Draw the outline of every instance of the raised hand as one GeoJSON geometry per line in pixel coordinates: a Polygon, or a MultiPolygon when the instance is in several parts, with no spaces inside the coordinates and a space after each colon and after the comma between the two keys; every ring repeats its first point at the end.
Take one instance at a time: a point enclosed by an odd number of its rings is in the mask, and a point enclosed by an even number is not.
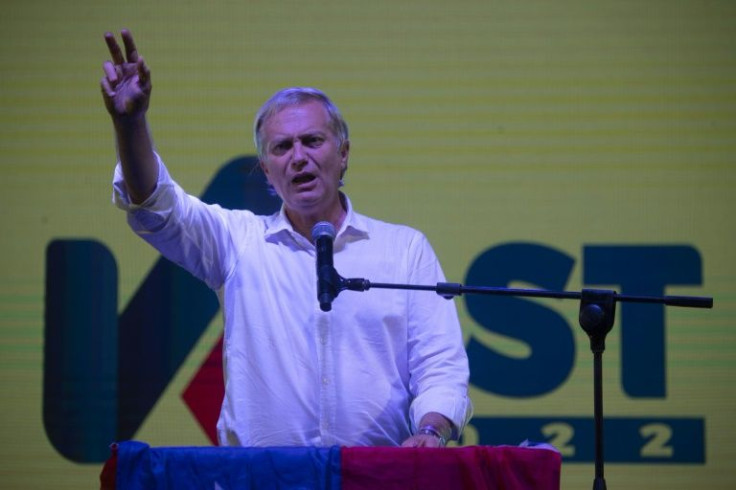
{"type": "Polygon", "coordinates": [[[121,34],[125,49],[125,57],[113,34],[108,32],[104,36],[111,55],[112,61],[108,60],[103,65],[105,75],[101,80],[101,87],[104,101],[107,109],[113,119],[122,120],[130,117],[143,116],[148,108],[152,88],[150,72],[144,61],[143,57],[138,54],[132,35],[128,29],[122,29],[121,34]]]}
{"type": "Polygon", "coordinates": [[[143,59],[138,53],[131,32],[123,29],[121,33],[125,49],[125,57],[112,33],[106,33],[105,37],[112,59],[103,64],[105,75],[101,80],[102,95],[107,109],[112,118],[116,136],[117,150],[129,196],[132,202],[137,204],[145,201],[155,188],[158,176],[158,163],[155,156],[153,142],[145,116],[149,104],[152,87],[150,73],[143,59]]]}

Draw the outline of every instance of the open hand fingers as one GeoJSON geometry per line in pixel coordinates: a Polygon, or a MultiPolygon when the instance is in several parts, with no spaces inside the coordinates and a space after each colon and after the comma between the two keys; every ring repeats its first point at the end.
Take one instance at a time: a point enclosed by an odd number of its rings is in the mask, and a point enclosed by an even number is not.
{"type": "Polygon", "coordinates": [[[125,57],[114,35],[110,32],[105,33],[104,37],[113,61],[114,65],[121,65],[127,62],[130,63],[137,63],[139,56],[132,34],[128,29],[122,29],[121,35],[125,49],[125,57]]]}
{"type": "Polygon", "coordinates": [[[142,56],[138,58],[137,64],[138,78],[138,83],[140,88],[145,91],[150,91],[151,85],[151,80],[150,71],[144,60],[142,56]]]}
{"type": "Polygon", "coordinates": [[[119,80],[117,70],[110,60],[103,63],[103,68],[106,78],[109,82],[111,86],[116,84],[119,80]]]}
{"type": "Polygon", "coordinates": [[[131,63],[137,63],[139,58],[136,46],[131,33],[128,29],[122,29],[121,34],[125,47],[127,60],[131,63]]]}
{"type": "Polygon", "coordinates": [[[112,98],[114,95],[114,90],[111,85],[109,80],[108,77],[102,77],[101,82],[100,81],[102,91],[104,96],[106,96],[106,98],[112,98]]]}
{"type": "Polygon", "coordinates": [[[103,69],[109,86],[113,89],[125,78],[136,73],[138,77],[138,85],[143,91],[150,90],[150,71],[144,61],[142,56],[139,55],[131,33],[128,29],[122,29],[121,34],[125,49],[125,56],[123,53],[120,46],[112,33],[106,32],[104,36],[113,61],[106,61],[103,65],[103,69]]]}
{"type": "Polygon", "coordinates": [[[108,32],[104,36],[112,59],[104,62],[103,67],[104,75],[100,81],[104,101],[109,113],[114,117],[119,117],[144,114],[148,106],[152,87],[150,71],[143,58],[138,53],[132,35],[129,30],[123,28],[121,35],[123,43],[119,44],[112,33],[108,32]]]}
{"type": "Polygon", "coordinates": [[[104,37],[110,53],[112,58],[112,62],[117,65],[122,65],[125,61],[121,50],[113,34],[109,32],[106,32],[104,37]]]}

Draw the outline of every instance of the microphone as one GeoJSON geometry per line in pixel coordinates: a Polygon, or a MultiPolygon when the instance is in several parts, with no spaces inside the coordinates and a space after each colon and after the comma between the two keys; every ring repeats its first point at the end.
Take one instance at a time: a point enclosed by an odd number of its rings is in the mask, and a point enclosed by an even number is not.
{"type": "Polygon", "coordinates": [[[336,235],[335,227],[329,222],[323,221],[317,223],[312,229],[312,236],[316,249],[317,295],[321,310],[326,312],[331,310],[331,303],[339,292],[338,287],[339,277],[333,266],[333,241],[336,235]]]}

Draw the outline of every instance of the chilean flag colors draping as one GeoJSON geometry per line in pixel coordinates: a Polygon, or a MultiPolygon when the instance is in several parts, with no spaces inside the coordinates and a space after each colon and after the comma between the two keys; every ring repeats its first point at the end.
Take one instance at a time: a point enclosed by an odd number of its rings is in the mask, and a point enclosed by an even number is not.
{"type": "Polygon", "coordinates": [[[559,490],[561,458],[558,452],[548,449],[504,446],[476,446],[449,448],[343,447],[319,448],[238,448],[194,447],[152,448],[145,443],[130,441],[114,445],[112,454],[101,474],[101,489],[145,489],[244,489],[248,490],[265,489],[385,490],[430,489],[559,490]]]}

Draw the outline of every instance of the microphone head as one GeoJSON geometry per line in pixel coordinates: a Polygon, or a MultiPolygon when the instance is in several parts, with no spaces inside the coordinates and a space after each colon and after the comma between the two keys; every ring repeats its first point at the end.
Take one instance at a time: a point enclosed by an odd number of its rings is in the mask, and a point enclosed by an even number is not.
{"type": "Polygon", "coordinates": [[[314,225],[311,232],[312,240],[316,242],[318,238],[326,236],[333,240],[335,239],[336,233],[335,227],[329,222],[325,221],[321,221],[314,225]]]}

